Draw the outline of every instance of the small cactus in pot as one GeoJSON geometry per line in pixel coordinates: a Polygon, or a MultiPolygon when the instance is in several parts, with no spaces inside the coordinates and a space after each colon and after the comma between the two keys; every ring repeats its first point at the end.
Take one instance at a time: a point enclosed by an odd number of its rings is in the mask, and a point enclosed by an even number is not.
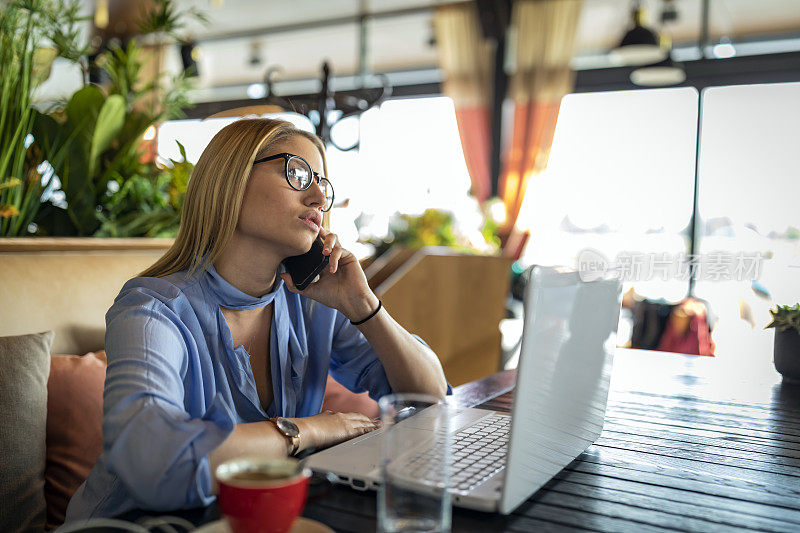
{"type": "Polygon", "coordinates": [[[776,370],[781,373],[785,381],[796,382],[800,383],[800,302],[792,306],[780,306],[770,312],[772,316],[772,321],[766,328],[775,328],[774,353],[774,362],[776,370]]]}

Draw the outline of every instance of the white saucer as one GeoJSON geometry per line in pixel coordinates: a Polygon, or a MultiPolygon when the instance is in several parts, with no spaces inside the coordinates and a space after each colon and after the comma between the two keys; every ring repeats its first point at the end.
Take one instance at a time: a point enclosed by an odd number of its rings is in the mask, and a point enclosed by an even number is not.
{"type": "MultiPolygon", "coordinates": [[[[289,533],[335,533],[331,528],[317,521],[299,516],[295,521],[289,533]]],[[[195,530],[195,533],[232,533],[225,519],[221,519],[207,524],[195,530]]]]}

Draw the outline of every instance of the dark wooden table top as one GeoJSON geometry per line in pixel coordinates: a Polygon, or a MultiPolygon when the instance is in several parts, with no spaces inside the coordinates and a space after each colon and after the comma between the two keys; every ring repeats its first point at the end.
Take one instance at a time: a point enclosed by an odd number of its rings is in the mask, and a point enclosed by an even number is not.
{"type": "MultiPolygon", "coordinates": [[[[727,532],[741,530],[783,532],[800,530],[800,385],[783,384],[768,359],[736,360],[620,349],[616,355],[605,425],[600,439],[511,515],[504,516],[453,508],[453,531],[628,531],[635,532],[666,531],[727,532]]],[[[323,522],[338,531],[374,531],[376,526],[376,494],[338,486],[308,504],[303,515],[323,522]]],[[[455,389],[456,404],[505,411],[511,408],[515,371],[507,371],[455,389]]]]}
{"type": "MultiPolygon", "coordinates": [[[[621,349],[616,354],[604,428],[599,440],[509,516],[453,508],[453,532],[552,531],[654,532],[659,531],[722,532],[741,531],[800,532],[800,385],[783,383],[766,357],[704,357],[621,349]]],[[[376,530],[376,494],[330,485],[324,493],[310,499],[302,515],[322,522],[339,531],[363,533],[376,530]]],[[[509,411],[513,400],[514,371],[506,371],[454,389],[454,401],[460,406],[509,411]]],[[[218,508],[212,507],[177,513],[198,524],[219,518],[218,508]]],[[[134,512],[127,519],[139,518],[144,513],[134,512]]]]}

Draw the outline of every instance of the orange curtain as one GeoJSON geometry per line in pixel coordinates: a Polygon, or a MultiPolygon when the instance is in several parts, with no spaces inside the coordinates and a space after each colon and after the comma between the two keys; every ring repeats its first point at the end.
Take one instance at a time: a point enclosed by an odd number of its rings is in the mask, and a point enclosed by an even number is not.
{"type": "Polygon", "coordinates": [[[437,8],[434,17],[434,26],[440,67],[444,73],[443,92],[454,101],[457,122],[463,151],[472,186],[472,195],[482,202],[488,199],[491,193],[490,153],[491,149],[491,110],[492,61],[494,44],[483,39],[475,5],[471,2],[437,8]]]}
{"type": "Polygon", "coordinates": [[[573,90],[574,78],[570,65],[582,0],[517,0],[514,4],[511,23],[516,35],[515,57],[512,62],[515,68],[510,81],[510,90],[515,106],[513,131],[510,148],[506,155],[504,168],[500,184],[500,194],[506,209],[506,220],[501,231],[505,249],[512,248],[515,258],[521,251],[520,236],[514,231],[529,180],[545,169],[553,139],[561,98],[573,90]]]}

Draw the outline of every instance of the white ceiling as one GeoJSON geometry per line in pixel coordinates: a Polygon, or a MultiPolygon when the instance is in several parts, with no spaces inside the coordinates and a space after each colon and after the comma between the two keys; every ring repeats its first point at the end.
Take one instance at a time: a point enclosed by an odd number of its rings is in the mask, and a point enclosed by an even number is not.
{"type": "MultiPolygon", "coordinates": [[[[281,67],[285,78],[293,79],[317,76],[323,60],[328,59],[337,74],[356,74],[359,63],[359,25],[354,21],[331,26],[280,32],[283,27],[327,20],[358,16],[361,9],[370,14],[429,7],[452,2],[432,0],[213,0],[177,0],[180,7],[197,6],[208,13],[211,23],[205,27],[193,23],[188,31],[200,44],[202,52],[200,67],[204,87],[260,82],[267,65],[281,67]],[[262,64],[254,66],[249,63],[254,42],[258,42],[262,64]],[[235,35],[243,32],[254,33],[244,38],[220,39],[226,35],[235,35]]],[[[367,67],[369,71],[388,71],[435,68],[437,64],[436,48],[430,44],[432,33],[432,12],[425,11],[396,16],[370,18],[367,27],[367,67]]],[[[711,0],[710,35],[712,39],[729,38],[733,41],[777,34],[800,34],[800,0],[711,0]]],[[[578,56],[605,52],[619,42],[628,25],[631,0],[584,0],[576,46],[578,56]]],[[[679,20],[662,28],[671,34],[675,43],[695,42],[699,39],[702,0],[673,0],[679,13],[679,20]]],[[[663,0],[644,0],[651,24],[657,26],[663,0]]]]}
{"type": "MultiPolygon", "coordinates": [[[[215,80],[215,84],[247,83],[260,80],[267,66],[280,66],[286,78],[317,76],[322,60],[329,60],[336,73],[357,73],[359,60],[359,26],[355,24],[341,24],[333,26],[265,34],[261,36],[208,41],[204,42],[200,33],[196,37],[199,41],[201,52],[200,72],[215,80]],[[254,43],[258,43],[258,54],[263,61],[259,66],[250,64],[254,43]]],[[[368,25],[367,66],[371,71],[391,71],[437,66],[437,51],[428,42],[432,36],[430,13],[416,13],[397,18],[371,20],[368,25]]]]}
{"type": "MultiPolygon", "coordinates": [[[[213,23],[206,27],[191,25],[197,39],[234,33],[348,17],[359,16],[361,3],[366,14],[377,14],[454,3],[454,0],[362,0],[200,0],[178,0],[179,7],[197,6],[208,14],[213,23]]],[[[712,35],[725,35],[744,36],[787,31],[800,31],[800,0],[710,0],[712,35]]],[[[631,0],[584,0],[578,40],[579,49],[608,48],[618,39],[627,23],[631,0]]],[[[696,37],[699,30],[702,0],[673,0],[680,15],[679,20],[670,27],[677,40],[688,40],[696,37]]],[[[656,23],[663,0],[642,0],[649,14],[651,23],[656,23]]]]}
{"type": "MultiPolygon", "coordinates": [[[[196,24],[192,26],[198,38],[269,28],[273,29],[288,25],[295,25],[347,17],[357,17],[362,11],[362,0],[176,0],[178,7],[197,7],[206,12],[213,23],[205,27],[196,24]]],[[[441,4],[453,3],[453,0],[363,0],[363,13],[375,14],[419,8],[429,8],[441,4]]]]}
{"type": "MultiPolygon", "coordinates": [[[[712,39],[727,37],[733,40],[778,33],[800,33],[800,0],[710,0],[710,35],[712,39]]],[[[609,49],[618,43],[624,33],[628,18],[626,14],[631,6],[630,0],[585,0],[579,27],[576,46],[579,52],[595,52],[609,49]]],[[[702,8],[702,0],[673,0],[679,15],[678,21],[663,26],[672,36],[675,43],[695,41],[699,38],[702,8]]],[[[659,18],[663,0],[644,0],[650,25],[660,28],[659,18]]]]}
{"type": "MultiPolygon", "coordinates": [[[[175,0],[179,8],[196,7],[207,13],[210,23],[206,27],[194,22],[186,28],[186,36],[198,40],[200,51],[198,89],[194,95],[195,101],[245,98],[244,86],[262,81],[268,67],[280,67],[279,80],[317,80],[323,60],[330,61],[334,75],[355,75],[359,68],[359,26],[356,20],[361,11],[372,15],[390,12],[404,12],[396,16],[379,16],[366,19],[367,72],[423,71],[428,73],[428,78],[402,82],[437,81],[437,50],[432,43],[432,8],[454,0],[175,0]],[[288,27],[338,19],[338,24],[289,31],[288,27]],[[258,47],[261,63],[255,66],[250,63],[254,45],[258,47]]],[[[710,0],[710,35],[712,39],[728,38],[734,42],[765,37],[794,36],[796,49],[800,49],[800,0],[710,0]]],[[[584,0],[577,36],[575,68],[594,68],[602,65],[606,52],[617,44],[628,27],[632,0],[584,0]]],[[[699,40],[702,0],[674,0],[679,14],[678,21],[660,29],[669,33],[678,47],[695,44],[699,40]]],[[[53,75],[41,92],[46,100],[80,85],[79,71],[58,64],[53,75]]],[[[648,11],[650,24],[658,28],[662,0],[642,0],[648,11]]],[[[175,46],[167,55],[167,69],[177,73],[181,67],[178,51],[175,46]]],[[[315,91],[317,86],[307,84],[289,89],[277,87],[278,93],[315,91]]],[[[95,0],[87,0],[87,12],[92,12],[95,0]]],[[[344,88],[346,81],[339,81],[338,89],[344,88]]]]}

